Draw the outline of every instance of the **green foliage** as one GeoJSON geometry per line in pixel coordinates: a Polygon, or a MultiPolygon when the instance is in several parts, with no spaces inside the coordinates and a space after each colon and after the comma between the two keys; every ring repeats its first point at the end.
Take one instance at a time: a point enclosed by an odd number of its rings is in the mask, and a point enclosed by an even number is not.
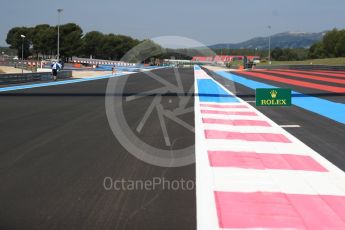
{"type": "Polygon", "coordinates": [[[1,56],[3,52],[4,54],[5,55],[13,56],[17,55],[17,50],[7,47],[0,47],[0,54],[1,56]]]}
{"type": "MultiPolygon", "coordinates": [[[[124,54],[140,43],[140,41],[124,35],[104,34],[97,31],[86,33],[84,37],[82,27],[74,23],[69,23],[60,26],[60,56],[63,58],[67,58],[75,56],[88,57],[91,55],[95,58],[102,59],[108,59],[117,60],[121,59],[124,54]]],[[[11,49],[17,50],[19,58],[21,55],[21,49],[23,40],[20,35],[22,34],[26,36],[24,40],[24,57],[26,58],[33,54],[37,56],[42,55],[43,57],[47,55],[52,56],[57,55],[57,27],[46,24],[42,24],[34,27],[17,27],[13,28],[8,32],[6,41],[10,46],[11,49]]]]}
{"type": "Polygon", "coordinates": [[[88,39],[83,38],[83,45],[86,49],[82,52],[84,56],[88,56],[92,55],[96,57],[96,58],[116,60],[120,60],[127,52],[140,43],[140,41],[128,36],[122,35],[109,34],[105,35],[94,32],[93,34],[87,36],[88,39]]]}
{"type": "MultiPolygon", "coordinates": [[[[336,58],[331,58],[313,59],[309,59],[301,61],[272,61],[272,65],[330,65],[335,66],[339,65],[340,66],[344,66],[345,64],[345,57],[340,57],[336,58]]],[[[268,64],[266,63],[260,62],[262,63],[258,64],[260,66],[264,66],[268,64]]]]}
{"type": "Polygon", "coordinates": [[[335,53],[336,57],[345,57],[345,30],[344,30],[339,34],[338,39],[338,40],[335,46],[335,53]]]}
{"type": "Polygon", "coordinates": [[[88,56],[92,55],[94,59],[95,58],[102,58],[102,53],[101,44],[103,43],[104,39],[104,34],[100,32],[96,31],[93,31],[86,33],[84,37],[82,39],[82,46],[80,51],[82,55],[87,57],[88,56]]]}
{"type": "Polygon", "coordinates": [[[24,49],[23,50],[24,58],[28,57],[30,55],[31,37],[31,32],[30,28],[22,27],[14,27],[8,32],[7,36],[6,41],[10,46],[10,48],[18,50],[17,55],[19,57],[21,57],[22,53],[22,44],[24,49]],[[25,39],[21,38],[21,35],[25,35],[26,37],[25,39]]]}
{"type": "Polygon", "coordinates": [[[296,61],[303,60],[307,59],[308,54],[308,50],[304,49],[288,49],[290,48],[283,49],[279,48],[275,48],[271,53],[272,60],[279,61],[296,61]]]}
{"type": "Polygon", "coordinates": [[[81,28],[77,24],[73,23],[70,23],[60,26],[60,55],[64,57],[71,57],[79,54],[79,50],[81,45],[81,39],[83,35],[83,32],[81,28]]]}
{"type": "Polygon", "coordinates": [[[338,38],[338,31],[336,29],[332,29],[334,30],[327,32],[322,41],[323,44],[323,48],[328,57],[334,57],[335,55],[335,46],[337,42],[338,38]]]}
{"type": "Polygon", "coordinates": [[[312,59],[320,58],[324,58],[326,56],[325,53],[323,45],[323,42],[318,42],[311,46],[309,50],[308,57],[312,59]]]}
{"type": "Polygon", "coordinates": [[[345,30],[341,30],[333,29],[333,30],[326,33],[322,41],[315,44],[309,49],[309,52],[308,57],[311,58],[328,58],[341,57],[345,57],[345,30]]]}
{"type": "Polygon", "coordinates": [[[213,49],[214,52],[218,55],[226,55],[243,56],[241,55],[250,56],[255,56],[266,57],[268,56],[268,52],[267,50],[255,49],[213,49]]]}
{"type": "Polygon", "coordinates": [[[152,59],[157,58],[161,58],[166,52],[166,50],[160,46],[160,45],[149,39],[143,41],[139,44],[126,53],[122,59],[125,61],[130,62],[144,62],[148,61],[152,62],[151,58],[152,59]]]}
{"type": "Polygon", "coordinates": [[[36,55],[41,54],[54,54],[56,51],[57,35],[57,31],[55,27],[52,27],[46,24],[41,24],[43,25],[38,25],[32,29],[32,39],[33,51],[36,55]]]}

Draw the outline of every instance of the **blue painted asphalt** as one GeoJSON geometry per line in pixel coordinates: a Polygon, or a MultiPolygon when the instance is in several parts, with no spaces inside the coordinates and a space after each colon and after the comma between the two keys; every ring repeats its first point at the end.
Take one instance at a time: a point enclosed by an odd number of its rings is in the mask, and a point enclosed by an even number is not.
{"type": "MultiPolygon", "coordinates": [[[[68,84],[83,82],[96,80],[105,79],[109,78],[122,76],[125,75],[129,75],[127,74],[123,74],[119,73],[114,75],[108,75],[95,77],[78,79],[68,80],[63,80],[44,83],[27,84],[23,85],[19,85],[6,87],[0,88],[0,92],[4,92],[17,90],[35,88],[49,86],[61,85],[68,84]]],[[[148,68],[153,70],[167,68],[164,66],[151,66],[148,68]]],[[[145,67],[144,69],[149,69],[145,67]]]]}
{"type": "MultiPolygon", "coordinates": [[[[61,85],[68,84],[83,82],[97,80],[104,79],[121,76],[126,75],[128,74],[123,74],[119,73],[115,75],[108,75],[95,77],[79,79],[67,80],[62,80],[54,82],[41,83],[29,84],[12,86],[0,88],[0,92],[4,92],[17,90],[35,88],[49,86],[61,85]]],[[[151,66],[152,68],[150,69],[160,69],[165,68],[167,67],[163,67],[151,66]]]]}
{"type": "Polygon", "coordinates": [[[49,86],[61,85],[68,84],[83,82],[97,80],[104,79],[126,75],[127,74],[117,74],[115,75],[108,75],[96,77],[68,80],[55,81],[44,83],[29,84],[12,86],[0,88],[0,92],[4,92],[17,90],[35,88],[49,86]]]}
{"type": "MultiPolygon", "coordinates": [[[[292,91],[292,104],[315,113],[333,120],[343,124],[345,124],[345,104],[333,102],[328,100],[315,97],[307,95],[294,91],[292,91]]],[[[235,74],[222,71],[217,71],[216,73],[227,79],[245,86],[254,90],[258,88],[277,88],[279,87],[259,82],[242,77],[235,74]]]]}
{"type": "Polygon", "coordinates": [[[221,103],[238,102],[238,100],[227,92],[216,82],[212,79],[199,79],[197,80],[198,86],[198,93],[200,102],[216,102],[221,103]]]}
{"type": "MultiPolygon", "coordinates": [[[[115,65],[116,70],[132,72],[139,72],[143,70],[153,70],[157,69],[166,68],[166,66],[145,66],[141,64],[140,65],[130,66],[121,66],[115,65]]],[[[114,65],[99,65],[99,67],[94,70],[105,71],[111,71],[113,66],[114,65]]]]}

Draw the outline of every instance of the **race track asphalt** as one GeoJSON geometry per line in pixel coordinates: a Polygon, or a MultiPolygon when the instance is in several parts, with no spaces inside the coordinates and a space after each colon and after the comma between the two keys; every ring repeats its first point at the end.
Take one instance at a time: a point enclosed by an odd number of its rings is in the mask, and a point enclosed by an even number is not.
{"type": "MultiPolygon", "coordinates": [[[[0,117],[0,229],[196,229],[196,203],[195,190],[165,190],[160,188],[153,190],[106,190],[103,185],[105,177],[114,180],[151,181],[155,178],[164,178],[169,181],[178,180],[195,180],[195,164],[177,168],[168,168],[150,165],[132,156],[114,136],[108,123],[105,106],[105,92],[108,80],[104,79],[79,83],[4,92],[0,93],[1,112],[0,117]]],[[[274,108],[270,107],[255,107],[279,125],[299,125],[299,128],[286,128],[289,132],[345,171],[345,129],[344,125],[295,106],[274,108]]],[[[129,127],[135,132],[147,108],[156,96],[160,96],[162,107],[172,110],[178,106],[178,95],[189,97],[194,80],[193,69],[179,69],[184,87],[182,91],[159,93],[145,93],[162,87],[161,83],[143,73],[120,77],[127,80],[123,92],[112,92],[114,97],[126,97],[138,94],[145,97],[132,101],[124,102],[123,110],[129,127]]],[[[139,136],[146,143],[157,148],[170,149],[165,144],[157,112],[152,114],[139,136]]],[[[183,148],[194,145],[194,134],[168,120],[167,127],[174,148],[183,148]]],[[[229,81],[213,72],[209,72],[215,79],[229,89],[235,84],[237,96],[254,105],[255,95],[254,90],[229,81]]],[[[292,89],[340,102],[344,101],[344,95],[333,94],[301,88],[291,87],[292,89]]],[[[154,70],[154,74],[175,85],[174,71],[170,69],[154,70]]],[[[190,125],[194,125],[194,110],[180,118],[190,125]]],[[[192,96],[187,105],[193,107],[194,101],[192,96]]],[[[272,82],[261,80],[267,84],[272,82]]],[[[274,84],[280,86],[287,86],[282,84],[274,84]]]]}
{"type": "MultiPolygon", "coordinates": [[[[116,180],[137,181],[152,180],[157,177],[171,181],[176,180],[195,180],[195,164],[177,168],[166,168],[147,164],[131,155],[115,138],[109,126],[105,110],[105,91],[108,80],[97,80],[87,82],[14,91],[0,93],[0,104],[1,108],[0,119],[0,229],[152,229],[196,229],[196,213],[195,188],[190,190],[169,190],[165,189],[125,191],[106,190],[103,184],[106,177],[116,180]]],[[[130,95],[161,87],[161,84],[143,73],[138,73],[129,76],[124,92],[118,92],[117,96],[130,95]]],[[[145,106],[149,104],[154,95],[149,95],[124,108],[129,125],[135,127],[142,117],[145,106]]],[[[145,142],[155,146],[165,148],[157,116],[152,116],[145,130],[145,142]]],[[[184,135],[176,146],[184,147],[194,144],[194,133],[182,131],[181,127],[176,126],[169,130],[171,137],[184,135]]],[[[183,85],[187,90],[194,85],[193,69],[180,70],[183,85]]],[[[152,71],[164,79],[174,83],[174,71],[170,69],[152,71]]],[[[168,107],[176,98],[175,91],[162,95],[162,105],[168,107]]],[[[194,113],[190,112],[181,119],[194,126],[194,113]]],[[[190,99],[189,105],[194,107],[194,101],[190,99]]]]}
{"type": "MultiPolygon", "coordinates": [[[[303,142],[344,171],[345,171],[345,125],[331,120],[322,116],[296,106],[292,106],[290,107],[254,107],[257,109],[275,122],[280,125],[298,125],[301,127],[295,128],[284,128],[289,132],[303,142]]],[[[317,90],[308,89],[301,87],[284,84],[266,80],[249,77],[239,73],[238,75],[249,79],[285,88],[289,88],[296,91],[306,93],[312,96],[323,98],[341,103],[345,101],[345,95],[343,94],[328,93],[317,90]]],[[[235,95],[255,106],[255,92],[254,90],[224,78],[214,72],[207,70],[208,73],[229,90],[236,89],[235,95]]]]}

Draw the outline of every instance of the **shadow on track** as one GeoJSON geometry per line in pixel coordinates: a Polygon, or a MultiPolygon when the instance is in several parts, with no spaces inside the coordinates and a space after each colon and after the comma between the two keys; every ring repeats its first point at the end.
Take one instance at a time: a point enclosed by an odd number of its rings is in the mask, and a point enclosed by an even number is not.
{"type": "MultiPolygon", "coordinates": [[[[182,96],[189,96],[193,97],[197,96],[202,97],[232,97],[231,95],[219,94],[205,94],[183,93],[149,93],[151,94],[145,93],[138,93],[132,92],[134,93],[115,93],[111,94],[101,93],[0,93],[0,97],[38,97],[45,96],[50,97],[50,96],[54,97],[58,96],[65,97],[81,97],[85,96],[88,97],[92,97],[117,96],[122,97],[135,96],[149,96],[153,97],[157,96],[168,97],[177,96],[175,97],[182,96]]],[[[345,96],[345,93],[311,93],[309,94],[292,94],[292,97],[321,97],[325,96],[330,97],[340,97],[345,96]]],[[[236,94],[236,96],[241,97],[247,98],[251,97],[255,97],[255,94],[236,94]]]]}

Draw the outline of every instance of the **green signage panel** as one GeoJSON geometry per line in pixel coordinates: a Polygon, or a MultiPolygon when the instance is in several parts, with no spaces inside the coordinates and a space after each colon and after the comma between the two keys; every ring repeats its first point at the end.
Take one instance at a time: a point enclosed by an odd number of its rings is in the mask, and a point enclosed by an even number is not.
{"type": "Polygon", "coordinates": [[[256,89],[256,106],[291,106],[291,89],[273,88],[260,88],[256,89]]]}

